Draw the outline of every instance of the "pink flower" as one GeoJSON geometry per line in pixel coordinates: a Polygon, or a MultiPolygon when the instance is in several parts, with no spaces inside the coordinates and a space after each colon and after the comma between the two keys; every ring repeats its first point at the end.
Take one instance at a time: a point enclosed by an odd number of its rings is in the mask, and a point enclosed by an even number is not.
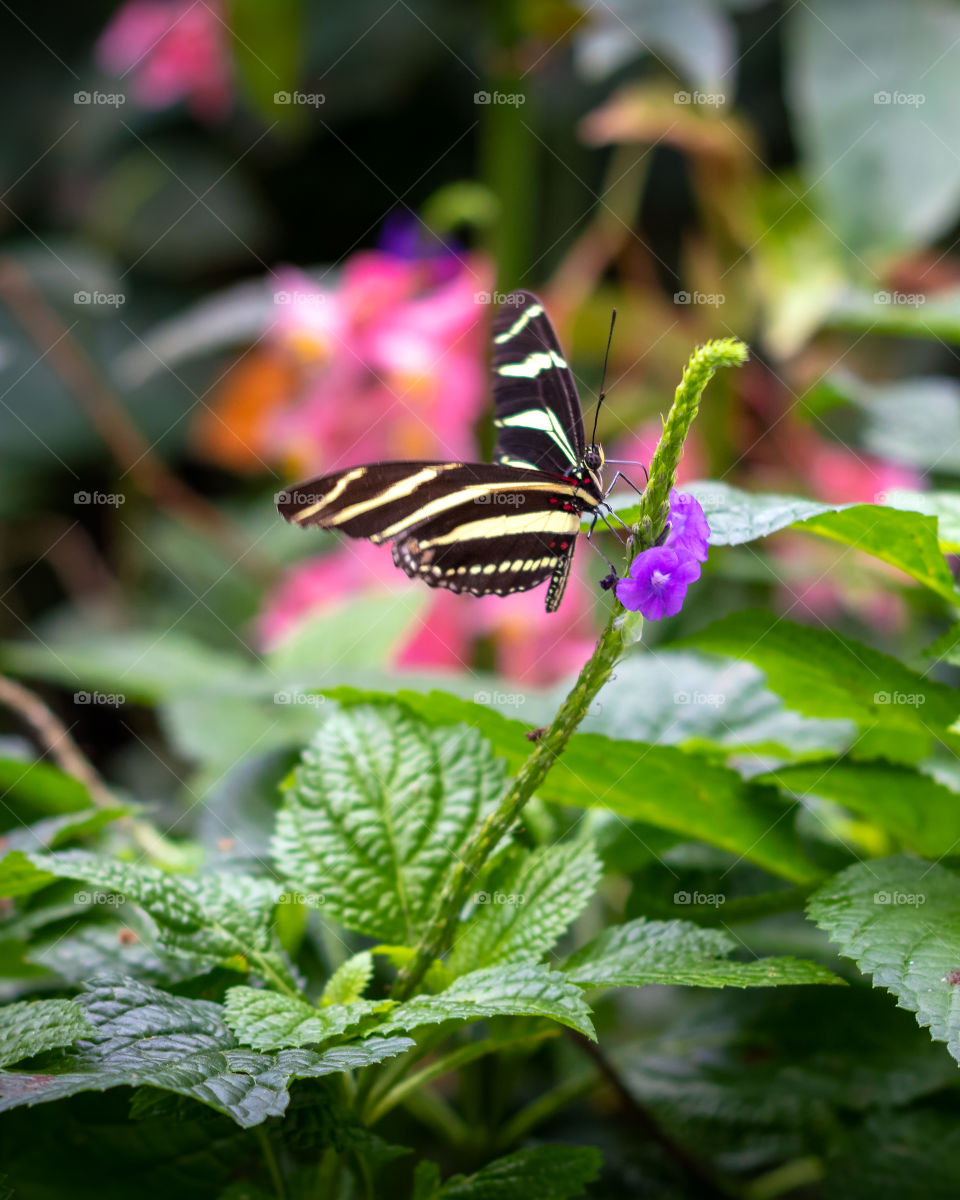
{"type": "MultiPolygon", "coordinates": [[[[578,670],[593,649],[596,637],[590,588],[574,568],[560,615],[545,613],[543,588],[507,597],[476,598],[439,590],[429,593],[429,604],[394,651],[392,666],[403,669],[447,669],[461,671],[473,667],[479,638],[492,647],[498,673],[528,688],[548,684],[578,670]]],[[[329,554],[300,563],[283,576],[267,601],[258,623],[260,642],[267,650],[281,644],[307,622],[363,596],[379,593],[396,597],[396,602],[413,608],[411,601],[425,594],[424,584],[408,579],[394,567],[389,550],[361,541],[344,542],[329,554]]]]}
{"type": "Polygon", "coordinates": [[[485,348],[488,309],[475,301],[475,292],[489,284],[490,269],[482,260],[456,265],[455,273],[438,284],[432,266],[379,251],[358,253],[346,264],[336,289],[322,289],[304,274],[285,268],[275,297],[284,297],[270,334],[274,345],[295,358],[302,368],[302,387],[271,421],[265,453],[294,471],[328,471],[362,462],[396,459],[456,459],[477,457],[473,428],[487,404],[485,348]]]}
{"type": "Polygon", "coordinates": [[[843,446],[818,439],[807,456],[806,467],[812,492],[828,503],[882,503],[885,492],[896,488],[919,489],[923,487],[921,479],[913,470],[875,458],[864,452],[855,452],[843,446]]]}
{"type": "Polygon", "coordinates": [[[221,17],[219,0],[127,0],[101,34],[94,53],[100,68],[121,78],[129,75],[131,95],[145,109],[165,109],[185,99],[194,115],[209,122],[223,117],[231,106],[232,90],[227,28],[221,17]]]}

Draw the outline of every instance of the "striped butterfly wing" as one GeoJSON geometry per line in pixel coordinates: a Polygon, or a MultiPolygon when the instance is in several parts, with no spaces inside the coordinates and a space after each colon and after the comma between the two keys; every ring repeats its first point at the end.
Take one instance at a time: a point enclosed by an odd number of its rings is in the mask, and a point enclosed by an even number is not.
{"type": "Polygon", "coordinates": [[[504,595],[530,589],[553,577],[547,599],[548,611],[554,611],[562,598],[584,501],[573,485],[531,469],[492,464],[410,462],[372,464],[324,476],[281,494],[277,504],[284,518],[297,524],[332,529],[377,543],[392,541],[394,562],[410,577],[457,592],[504,595]]]}
{"type": "Polygon", "coordinates": [[[502,464],[535,469],[564,477],[578,466],[586,449],[582,413],[574,378],[564,358],[556,335],[541,302],[530,291],[511,292],[499,309],[493,323],[494,423],[498,432],[495,458],[502,464]]]}

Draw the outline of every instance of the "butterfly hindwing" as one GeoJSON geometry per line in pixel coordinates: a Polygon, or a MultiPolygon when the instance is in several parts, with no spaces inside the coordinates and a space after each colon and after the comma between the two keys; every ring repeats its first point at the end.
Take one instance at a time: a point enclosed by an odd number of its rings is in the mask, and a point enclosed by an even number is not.
{"type": "Polygon", "coordinates": [[[499,463],[536,469],[559,476],[568,475],[580,463],[585,447],[582,413],[574,379],[561,350],[558,340],[541,302],[528,291],[512,292],[498,311],[493,324],[493,387],[497,435],[496,458],[499,463]]]}

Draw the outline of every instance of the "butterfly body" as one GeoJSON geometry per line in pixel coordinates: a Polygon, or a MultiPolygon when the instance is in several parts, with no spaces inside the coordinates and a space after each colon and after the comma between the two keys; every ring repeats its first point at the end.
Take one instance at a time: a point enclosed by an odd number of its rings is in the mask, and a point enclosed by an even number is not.
{"type": "Polygon", "coordinates": [[[601,447],[585,445],[581,408],[574,381],[541,303],[529,292],[513,292],[494,320],[494,395],[497,442],[495,463],[431,462],[389,462],[364,465],[325,475],[280,494],[277,508],[289,522],[332,529],[379,544],[391,541],[394,563],[410,577],[456,592],[503,595],[528,590],[550,580],[546,600],[547,611],[556,611],[565,590],[582,515],[597,510],[604,502],[601,447]]]}

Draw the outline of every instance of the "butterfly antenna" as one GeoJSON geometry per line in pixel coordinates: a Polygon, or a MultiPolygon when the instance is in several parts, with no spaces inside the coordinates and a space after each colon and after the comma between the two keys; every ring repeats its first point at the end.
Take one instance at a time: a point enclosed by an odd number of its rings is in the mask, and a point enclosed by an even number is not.
{"type": "Polygon", "coordinates": [[[605,381],[611,344],[616,318],[616,310],[615,307],[612,311],[610,326],[604,360],[601,382],[601,386],[595,410],[595,417],[593,429],[590,440],[591,445],[595,444],[598,421],[600,408],[605,397],[605,381]]]}

